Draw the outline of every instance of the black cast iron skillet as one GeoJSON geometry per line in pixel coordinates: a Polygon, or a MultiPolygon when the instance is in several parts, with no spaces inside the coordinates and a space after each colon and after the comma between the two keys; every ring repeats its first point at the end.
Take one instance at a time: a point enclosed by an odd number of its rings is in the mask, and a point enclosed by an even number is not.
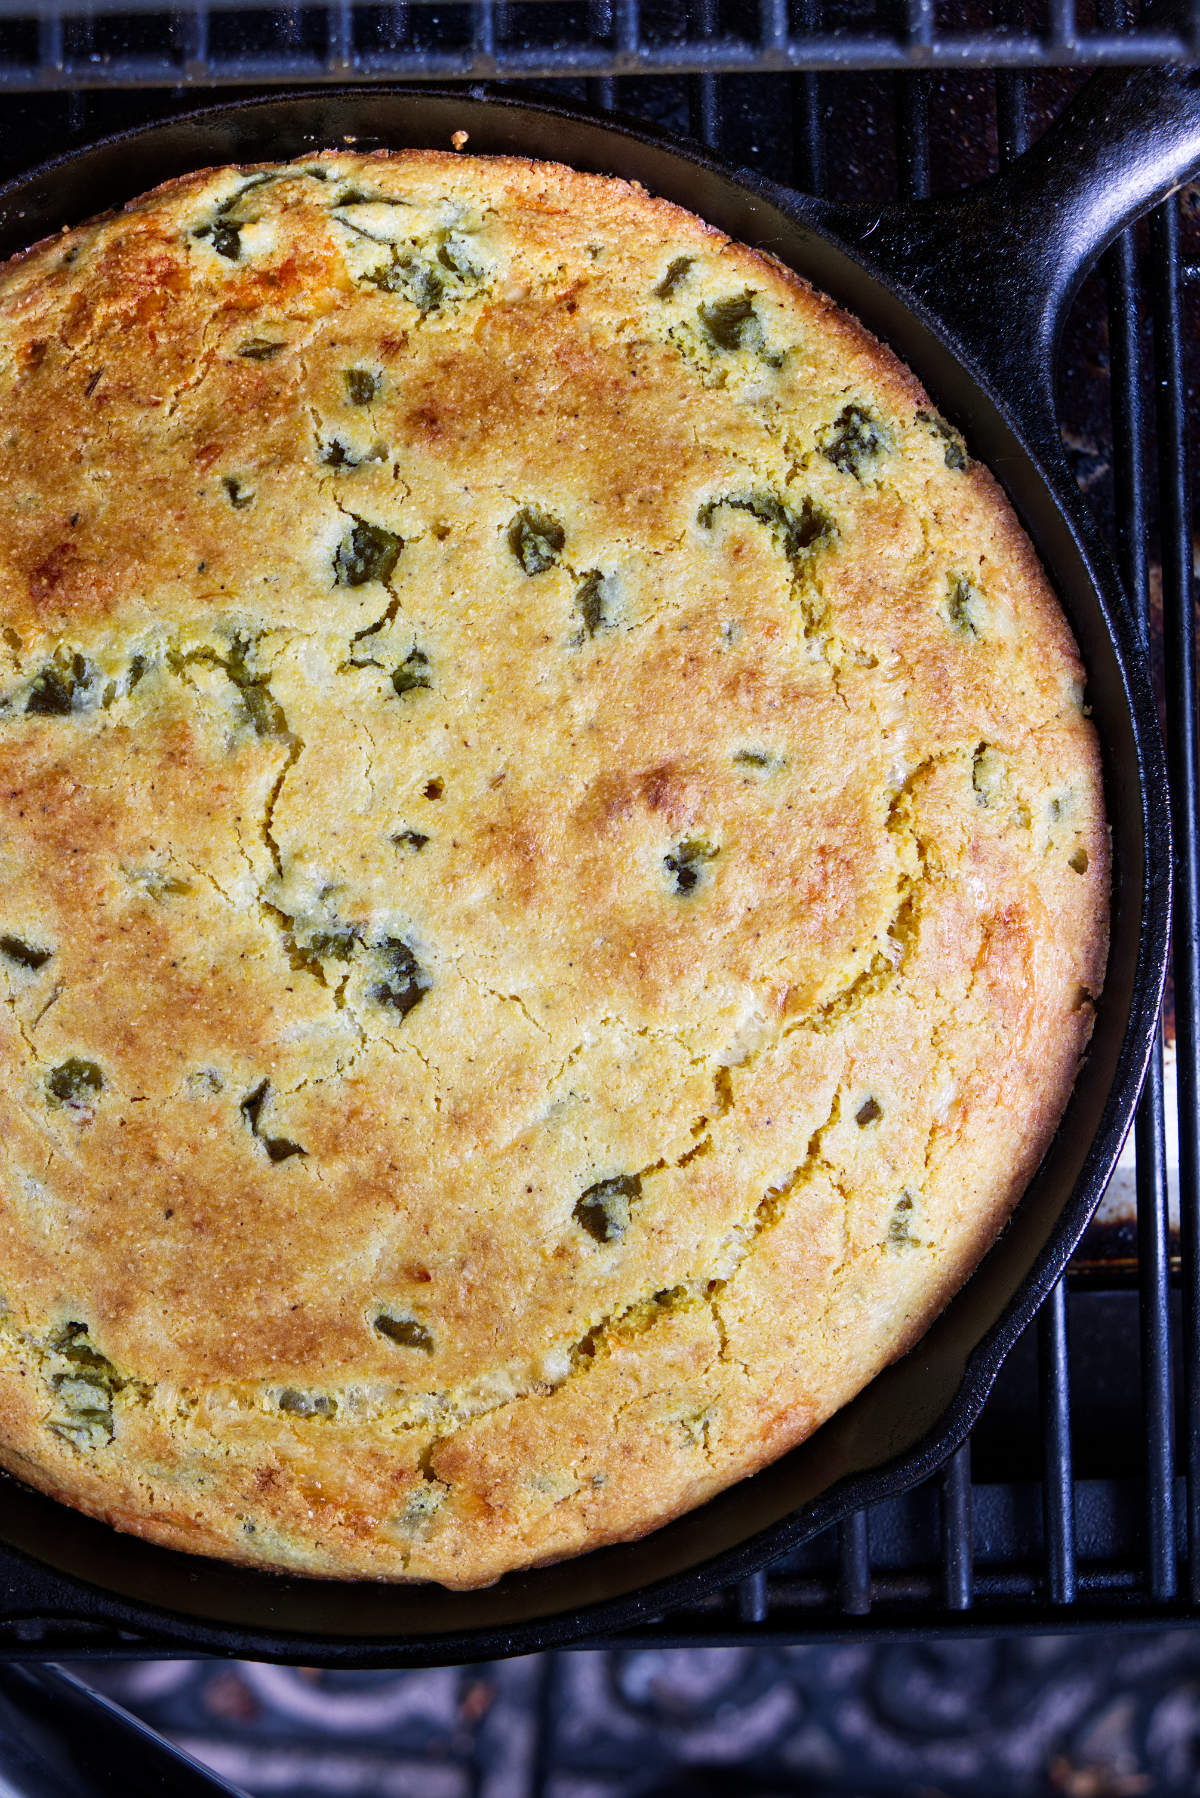
{"type": "Polygon", "coordinates": [[[471,152],[526,154],[637,180],[750,244],[769,250],[836,298],[897,350],[1007,490],[1058,591],[1088,666],[1088,697],[1102,744],[1114,859],[1111,957],[1089,1056],[1054,1142],[1003,1237],[921,1343],[804,1444],[771,1467],[646,1539],[505,1579],[483,1592],[318,1581],[256,1573],[155,1548],[107,1529],[8,1480],[0,1481],[0,1540],[60,1573],[53,1609],[135,1629],[164,1647],[347,1665],[442,1663],[508,1654],[625,1628],[745,1575],[854,1509],[915,1484],[947,1457],[976,1419],[1001,1360],[1060,1274],[1104,1188],[1131,1120],[1156,1025],[1169,934],[1170,844],[1164,763],[1151,688],[1128,605],[1063,459],[1054,418],[1053,360],[1064,311],[1085,270],[1119,229],[1200,166],[1200,84],[1190,72],[1140,70],[1095,78],[1051,132],[1006,174],[960,196],[882,212],[840,209],[724,167],[703,152],[636,125],[489,92],[343,90],[227,105],[118,137],[57,161],[0,190],[0,252],[6,254],[183,172],[213,164],[288,158],[328,146],[449,146],[452,131],[467,130],[471,152]]]}

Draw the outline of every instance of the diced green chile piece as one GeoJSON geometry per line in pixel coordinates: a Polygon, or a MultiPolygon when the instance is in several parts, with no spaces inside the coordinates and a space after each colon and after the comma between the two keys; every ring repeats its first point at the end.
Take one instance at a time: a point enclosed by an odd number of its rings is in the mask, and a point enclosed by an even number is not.
{"type": "Polygon", "coordinates": [[[76,1382],[65,1383],[58,1396],[69,1412],[66,1418],[48,1418],[46,1426],[51,1433],[81,1449],[107,1445],[114,1440],[115,1431],[111,1407],[78,1402],[82,1392],[90,1391],[86,1386],[73,1392],[70,1388],[78,1386],[76,1382]],[[101,1433],[97,1442],[96,1431],[101,1433]]]}
{"type": "Polygon", "coordinates": [[[246,179],[238,189],[219,204],[217,211],[217,217],[228,215],[235,209],[246,194],[256,188],[278,179],[282,171],[260,171],[246,179]]]}
{"type": "Polygon", "coordinates": [[[270,694],[264,681],[251,681],[237,684],[251,724],[258,736],[282,734],[282,711],[270,694]]]}
{"type": "Polygon", "coordinates": [[[379,1314],[374,1321],[375,1330],[396,1345],[418,1350],[430,1354],[434,1352],[434,1339],[429,1330],[415,1318],[406,1316],[396,1316],[385,1312],[379,1314]]]}
{"type": "Polygon", "coordinates": [[[210,656],[201,651],[197,659],[213,661],[215,665],[221,666],[238,690],[254,730],[258,736],[287,736],[286,720],[282,709],[271,693],[267,677],[252,674],[247,661],[247,654],[251,647],[248,639],[239,635],[233,638],[226,657],[210,656]]]}
{"type": "Polygon", "coordinates": [[[974,751],[972,761],[972,787],[976,794],[978,804],[986,806],[989,802],[989,797],[997,770],[992,748],[988,743],[981,740],[974,751]]]}
{"type": "Polygon", "coordinates": [[[891,435],[884,423],[870,409],[850,403],[840,413],[819,445],[822,452],[841,472],[860,480],[870,469],[879,455],[889,452],[892,447],[891,435]]]}
{"type": "Polygon", "coordinates": [[[281,1137],[266,1137],[260,1134],[259,1122],[269,1091],[269,1079],[264,1079],[241,1103],[240,1109],[256,1140],[260,1142],[269,1159],[275,1164],[295,1156],[305,1157],[307,1153],[299,1144],[281,1137]]]}
{"type": "Polygon", "coordinates": [[[919,1246],[919,1240],[911,1232],[910,1226],[913,1220],[914,1202],[912,1195],[905,1189],[901,1194],[894,1207],[889,1222],[886,1241],[889,1246],[896,1247],[919,1246]]]}
{"type": "MultiPolygon", "coordinates": [[[[382,632],[395,618],[398,612],[400,602],[398,596],[393,594],[382,616],[370,622],[352,634],[350,641],[352,647],[382,632]]],[[[378,662],[371,662],[351,665],[367,665],[380,666],[378,662]]]]}
{"type": "Polygon", "coordinates": [[[68,661],[63,658],[48,664],[35,677],[26,700],[25,713],[64,717],[75,710],[77,701],[86,699],[96,680],[96,671],[82,654],[75,652],[68,661]]]}
{"type": "Polygon", "coordinates": [[[37,948],[10,934],[0,934],[0,953],[9,960],[29,970],[39,970],[51,957],[51,950],[37,948]]]}
{"type": "Polygon", "coordinates": [[[732,759],[735,765],[759,771],[764,771],[776,766],[778,758],[768,751],[752,749],[742,749],[734,752],[732,759]]]}
{"type": "Polygon", "coordinates": [[[415,852],[419,852],[430,840],[429,836],[425,833],[409,829],[392,835],[390,840],[394,846],[411,848],[415,852]]]}
{"type": "Polygon", "coordinates": [[[397,1011],[402,1018],[412,1011],[430,988],[432,983],[428,975],[420,965],[412,949],[403,939],[388,937],[383,939],[378,951],[387,969],[386,977],[372,987],[371,996],[379,1003],[397,1011]]]}
{"type": "Polygon", "coordinates": [[[855,1121],[859,1128],[865,1128],[879,1119],[882,1115],[882,1108],[873,1096],[869,1096],[856,1114],[855,1121]]]}
{"type": "Polygon", "coordinates": [[[966,468],[968,459],[963,440],[958,432],[939,414],[929,411],[920,411],[917,415],[920,422],[924,424],[943,440],[945,466],[954,471],[961,471],[966,468]]]}
{"type": "Polygon", "coordinates": [[[753,304],[753,290],[747,289],[741,294],[701,304],[698,309],[698,317],[707,336],[716,347],[726,352],[743,348],[756,349],[760,347],[762,338],[761,324],[753,304]]]}
{"type": "Polygon", "coordinates": [[[87,1324],[72,1320],[46,1345],[50,1350],[68,1361],[68,1370],[54,1373],[50,1381],[65,1415],[48,1419],[47,1426],[53,1433],[81,1448],[105,1445],[113,1440],[115,1432],[112,1412],[113,1400],[127,1383],[110,1361],[87,1341],[87,1324]]]}
{"type": "Polygon", "coordinates": [[[418,648],[414,648],[400,665],[391,674],[391,683],[398,697],[412,691],[431,688],[428,657],[418,648]]]}
{"type": "Polygon", "coordinates": [[[263,173],[249,179],[217,207],[212,223],[195,229],[192,233],[193,239],[208,240],[216,253],[231,261],[239,261],[241,254],[240,234],[246,222],[234,220],[231,215],[236,209],[246,193],[266,182],[277,178],[273,173],[263,173]]]}
{"type": "Polygon", "coordinates": [[[307,1158],[307,1151],[298,1144],[288,1139],[274,1137],[268,1138],[260,1138],[270,1162],[279,1163],[294,1156],[307,1158]]]}
{"type": "Polygon", "coordinates": [[[436,253],[438,262],[466,285],[482,280],[483,270],[472,261],[463,241],[448,234],[443,234],[436,253]]]}
{"type": "Polygon", "coordinates": [[[269,1088],[269,1079],[264,1079],[241,1103],[240,1110],[252,1132],[257,1135],[258,1122],[269,1088]]]}
{"type": "Polygon", "coordinates": [[[25,709],[27,713],[62,716],[71,713],[75,686],[68,672],[50,664],[37,675],[28,695],[25,709]]]}
{"type": "Polygon", "coordinates": [[[153,899],[160,900],[165,898],[186,896],[193,891],[193,883],[185,878],[165,874],[158,871],[152,871],[144,875],[130,875],[132,882],[140,887],[153,899]]]}
{"type": "Polygon", "coordinates": [[[355,587],[374,581],[385,583],[389,580],[404,545],[402,537],[385,528],[351,513],[352,527],[335,552],[333,565],[335,584],[355,587]]]}
{"type": "Polygon", "coordinates": [[[321,446],[320,459],[323,464],[340,469],[353,468],[359,465],[358,460],[340,439],[334,438],[328,443],[321,446]]]}
{"type": "Polygon", "coordinates": [[[965,635],[977,637],[982,634],[982,596],[978,588],[963,574],[950,575],[948,582],[946,609],[948,619],[955,629],[965,635]]]}
{"type": "Polygon", "coordinates": [[[287,346],[283,341],[279,341],[255,338],[249,340],[238,348],[237,355],[241,358],[256,361],[264,361],[270,359],[287,346]]]}
{"type": "Polygon", "coordinates": [[[294,1388],[285,1388],[279,1393],[278,1403],[280,1410],[299,1417],[332,1417],[337,1411],[337,1401],[329,1395],[307,1393],[294,1388]]]}
{"type": "Polygon", "coordinates": [[[683,255],[672,260],[662,278],[653,290],[655,297],[665,300],[670,298],[693,266],[694,257],[683,255]]]}
{"type": "MultiPolygon", "coordinates": [[[[108,1358],[95,1349],[88,1339],[88,1324],[78,1321],[68,1321],[49,1343],[51,1350],[69,1361],[74,1372],[85,1375],[89,1383],[111,1394],[121,1390],[126,1382],[108,1358]]],[[[72,1376],[59,1374],[56,1378],[56,1383],[72,1376]]]]}
{"type": "Polygon", "coordinates": [[[445,286],[443,278],[436,268],[417,259],[408,260],[401,258],[400,265],[407,279],[406,284],[407,297],[423,312],[435,311],[441,304],[445,286]]]}
{"type": "Polygon", "coordinates": [[[975,791],[975,802],[981,806],[992,806],[994,798],[999,798],[1004,784],[1004,757],[991,747],[991,743],[978,743],[972,756],[972,787],[975,791]]]}
{"type": "Polygon", "coordinates": [[[664,866],[673,877],[675,893],[682,896],[692,893],[700,883],[705,864],[715,859],[719,851],[700,839],[689,839],[683,841],[664,856],[664,866]]]}
{"type": "Polygon", "coordinates": [[[632,1202],[641,1195],[641,1181],[638,1175],[618,1175],[598,1182],[586,1189],[577,1200],[573,1212],[576,1221],[598,1244],[622,1240],[629,1228],[632,1202]]]}
{"type": "Polygon", "coordinates": [[[354,405],[367,405],[374,399],[381,383],[381,377],[366,369],[353,368],[343,371],[343,378],[349,402],[354,405]]]}
{"type": "Polygon", "coordinates": [[[337,925],[313,934],[309,946],[312,953],[321,958],[349,962],[352,958],[355,946],[361,938],[361,931],[358,927],[337,925]]]}
{"type": "Polygon", "coordinates": [[[526,506],[517,512],[508,526],[507,539],[509,548],[527,575],[535,576],[549,569],[565,545],[565,530],[559,521],[534,506],[526,506]]]}
{"type": "Polygon", "coordinates": [[[51,1070],[46,1079],[46,1089],[51,1102],[67,1105],[86,1105],[98,1095],[104,1084],[101,1068],[93,1062],[75,1057],[71,1057],[51,1070]]]}
{"type": "Polygon", "coordinates": [[[589,637],[594,637],[606,624],[603,584],[604,577],[600,571],[594,569],[585,576],[575,594],[574,606],[581,619],[584,633],[589,637]]]}
{"type": "Polygon", "coordinates": [[[426,313],[437,309],[443,297],[445,284],[442,275],[433,266],[409,255],[402,256],[394,252],[392,260],[365,274],[363,279],[386,293],[399,293],[410,300],[421,312],[426,313]]]}
{"type": "Polygon", "coordinates": [[[717,511],[723,508],[744,511],[769,528],[779,533],[785,553],[790,561],[797,564],[812,550],[832,541],[835,531],[832,519],[807,495],[795,510],[770,492],[753,491],[745,494],[733,494],[708,501],[700,509],[696,520],[703,527],[711,530],[717,511]]]}
{"type": "Polygon", "coordinates": [[[320,460],[327,466],[343,470],[353,470],[368,464],[386,459],[387,447],[378,441],[361,454],[336,437],[321,446],[320,460]]]}
{"type": "Polygon", "coordinates": [[[197,238],[209,237],[213,250],[225,259],[236,261],[240,259],[241,251],[240,236],[242,225],[225,218],[218,218],[210,228],[206,227],[194,233],[197,238]]]}
{"type": "Polygon", "coordinates": [[[234,509],[243,509],[252,504],[254,496],[253,492],[243,489],[241,482],[237,477],[226,475],[221,477],[221,483],[229,498],[230,502],[234,509]]]}

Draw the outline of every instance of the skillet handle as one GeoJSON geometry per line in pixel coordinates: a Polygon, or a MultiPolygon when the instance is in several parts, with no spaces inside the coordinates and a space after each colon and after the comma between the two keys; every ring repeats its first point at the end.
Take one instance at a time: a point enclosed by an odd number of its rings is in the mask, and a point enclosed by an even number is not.
{"type": "Polygon", "coordinates": [[[1018,421],[1041,449],[1057,448],[1053,385],[1054,359],[1064,314],[1081,281],[1104,248],[1140,213],[1164,198],[1200,169],[1200,69],[1181,66],[1107,71],[1090,80],[1042,138],[1004,173],[962,193],[879,212],[856,207],[837,208],[827,217],[832,229],[951,328],[963,351],[1015,410],[1018,421]]]}

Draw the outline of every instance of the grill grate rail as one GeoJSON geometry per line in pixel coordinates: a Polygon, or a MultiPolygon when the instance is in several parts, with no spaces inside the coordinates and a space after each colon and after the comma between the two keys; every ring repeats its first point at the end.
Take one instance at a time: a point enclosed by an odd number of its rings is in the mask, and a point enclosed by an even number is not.
{"type": "MultiPolygon", "coordinates": [[[[1185,192],[1121,238],[1084,289],[1069,328],[1063,389],[1072,443],[1092,435],[1084,481],[1108,527],[1144,641],[1159,666],[1177,840],[1174,988],[1180,1187],[1178,1230],[1170,1223],[1162,1041],[1135,1124],[1137,1217],[1127,1266],[1090,1259],[1060,1283],[1003,1371],[974,1434],[937,1476],[908,1495],[855,1515],[765,1571],[625,1635],[622,1643],[752,1642],[964,1627],[1067,1627],[1122,1618],[1158,1622],[1200,1617],[1200,1081],[1200,769],[1189,425],[1200,383],[1200,236],[1185,192]]],[[[944,185],[946,125],[958,110],[963,182],[1015,157],[1088,71],[1110,63],[1200,58],[1200,0],[1176,30],[1129,22],[1122,3],[1014,0],[951,7],[948,0],[762,0],[758,8],[712,0],[545,0],[542,4],[354,5],[287,7],[234,19],[200,0],[167,14],[121,2],[128,47],[111,51],[101,3],[83,20],[64,4],[19,12],[0,0],[0,168],[15,168],[108,130],[217,98],[220,89],[336,79],[534,77],[603,108],[638,113],[812,191],[844,191],[860,178],[912,198],[944,185]]],[[[171,1644],[132,1637],[60,1599],[39,1603],[37,1577],[0,1559],[0,1654],[172,1653],[171,1644]]]]}
{"type": "Polygon", "coordinates": [[[1189,60],[1200,52],[1200,4],[1193,0],[1168,24],[1130,24],[1072,0],[1044,0],[1031,24],[929,0],[878,0],[819,13],[810,0],[760,0],[757,6],[703,0],[529,0],[521,6],[498,0],[393,0],[388,4],[333,0],[238,14],[239,0],[195,0],[167,11],[158,0],[0,0],[0,35],[5,43],[4,85],[27,92],[190,83],[220,84],[405,80],[611,80],[620,76],[759,75],[803,71],[1026,70],[1189,60]]]}
{"type": "Polygon", "coordinates": [[[1197,821],[1200,816],[1200,749],[1197,732],[1196,633],[1194,621],[1192,528],[1189,518],[1189,474],[1186,397],[1183,369],[1183,310],[1181,289],[1188,272],[1181,259],[1179,219],[1175,205],[1162,207],[1152,222],[1152,254],[1158,269],[1154,299],[1154,348],[1159,371],[1157,417],[1161,464],[1163,599],[1167,654],[1168,762],[1172,789],[1175,836],[1176,902],[1173,952],[1180,1134],[1180,1220],[1183,1302],[1182,1342],[1185,1390],[1184,1439],[1186,1444],[1187,1598],[1192,1605],[1200,1604],[1200,1161],[1197,1142],[1200,1101],[1197,1078],[1198,1026],[1200,1019],[1200,859],[1197,821]]]}
{"type": "MultiPolygon", "coordinates": [[[[1174,1521],[1172,1382],[1169,1339],[1167,1260],[1167,1186],[1165,1142],[1163,1044],[1160,1028],[1135,1121],[1140,1346],[1145,1426],[1145,1476],[1146,1584],[1154,1599],[1169,1599],[1176,1589],[1174,1521]]],[[[1143,311],[1135,231],[1126,231],[1104,257],[1110,344],[1118,559],[1127,594],[1133,603],[1144,648],[1150,653],[1150,623],[1148,516],[1144,455],[1147,427],[1140,337],[1143,311]]]]}

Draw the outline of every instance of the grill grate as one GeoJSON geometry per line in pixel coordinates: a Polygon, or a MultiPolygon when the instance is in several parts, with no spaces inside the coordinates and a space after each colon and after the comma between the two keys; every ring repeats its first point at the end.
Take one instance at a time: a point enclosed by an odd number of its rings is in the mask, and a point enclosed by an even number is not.
{"type": "Polygon", "coordinates": [[[1178,24],[1129,26],[1074,0],[1045,0],[1029,23],[985,19],[983,7],[938,6],[935,0],[848,0],[822,17],[808,0],[770,0],[722,6],[712,0],[563,0],[452,0],[444,6],[421,0],[356,5],[352,0],[233,13],[239,0],[195,0],[167,11],[155,0],[112,0],[98,5],[77,0],[0,0],[6,54],[5,85],[37,91],[165,84],[372,80],[611,79],[622,76],[761,75],[807,70],[1043,69],[1186,60],[1200,47],[1200,7],[1183,10],[1178,24]]]}
{"type": "MultiPolygon", "coordinates": [[[[1161,686],[1178,845],[1173,1008],[1179,1116],[1179,1223],[1170,1218],[1163,1047],[1159,1044],[1135,1127],[1137,1222],[1097,1229],[1006,1365],[972,1438],[932,1482],[844,1523],[755,1577],[649,1624],[623,1640],[754,1642],[838,1633],[1014,1626],[1053,1628],[1120,1618],[1164,1621],[1200,1615],[1200,1169],[1197,1158],[1197,1035],[1200,992],[1200,814],[1189,426],[1200,384],[1200,233],[1186,191],[1116,243],[1082,293],[1069,324],[1062,387],[1065,438],[1111,537],[1161,686]]],[[[535,76],[570,94],[690,132],[734,160],[838,197],[918,196],[975,178],[1017,155],[1080,79],[1097,64],[1200,56],[1200,6],[1180,30],[1127,26],[1118,0],[1104,0],[1082,21],[1069,0],[1051,0],[1038,17],[1016,0],[952,8],[957,28],[943,32],[934,0],[874,8],[868,0],[763,0],[759,8],[590,0],[589,4],[332,6],[229,16],[206,8],[75,18],[64,8],[22,15],[0,2],[0,167],[16,168],[76,141],[200,103],[222,85],[385,77],[535,76]],[[61,90],[33,105],[28,90],[61,90]]],[[[117,1632],[48,1576],[0,1558],[0,1653],[170,1652],[170,1645],[117,1632]]]]}

